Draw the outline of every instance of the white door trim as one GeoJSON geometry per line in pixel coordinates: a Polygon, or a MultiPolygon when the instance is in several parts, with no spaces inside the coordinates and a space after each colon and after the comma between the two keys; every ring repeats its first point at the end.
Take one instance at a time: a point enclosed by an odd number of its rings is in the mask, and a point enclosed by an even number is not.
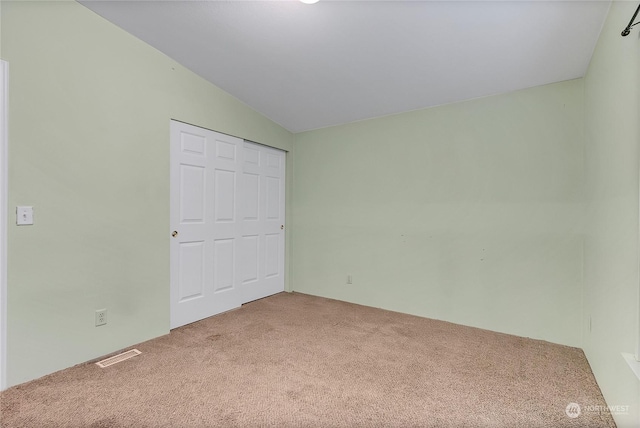
{"type": "Polygon", "coordinates": [[[7,382],[6,363],[6,355],[7,287],[7,216],[8,214],[7,203],[8,135],[8,65],[6,61],[0,60],[0,160],[0,390],[6,389],[7,382]]]}

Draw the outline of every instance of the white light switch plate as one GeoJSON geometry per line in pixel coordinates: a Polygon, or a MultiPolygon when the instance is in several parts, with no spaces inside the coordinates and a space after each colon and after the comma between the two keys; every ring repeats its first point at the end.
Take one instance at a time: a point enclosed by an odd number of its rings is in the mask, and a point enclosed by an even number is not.
{"type": "Polygon", "coordinates": [[[34,221],[33,220],[33,206],[18,206],[16,210],[17,220],[17,225],[33,225],[34,221]]]}

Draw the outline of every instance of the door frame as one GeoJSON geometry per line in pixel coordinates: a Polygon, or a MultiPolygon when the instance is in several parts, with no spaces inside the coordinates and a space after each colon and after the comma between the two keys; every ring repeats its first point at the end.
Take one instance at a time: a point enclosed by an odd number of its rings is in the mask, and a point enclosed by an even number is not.
{"type": "Polygon", "coordinates": [[[9,66],[6,61],[0,59],[0,390],[6,389],[7,383],[6,357],[7,319],[7,236],[8,208],[7,204],[8,158],[8,80],[9,66]]]}

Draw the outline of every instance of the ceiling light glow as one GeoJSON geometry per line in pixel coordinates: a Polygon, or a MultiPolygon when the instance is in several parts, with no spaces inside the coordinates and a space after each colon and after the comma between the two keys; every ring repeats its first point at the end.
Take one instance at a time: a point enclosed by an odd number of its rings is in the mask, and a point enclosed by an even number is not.
{"type": "Polygon", "coordinates": [[[318,2],[320,0],[299,0],[303,3],[308,4],[314,4],[318,2]]]}

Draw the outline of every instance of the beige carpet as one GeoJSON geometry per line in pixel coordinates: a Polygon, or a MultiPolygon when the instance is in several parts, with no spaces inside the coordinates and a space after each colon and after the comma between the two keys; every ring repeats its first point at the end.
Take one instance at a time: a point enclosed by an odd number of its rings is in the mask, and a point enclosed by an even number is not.
{"type": "Polygon", "coordinates": [[[305,295],[283,293],[172,331],[169,335],[136,346],[143,354],[103,370],[89,362],[7,390],[1,394],[1,427],[242,427],[246,426],[309,427],[614,427],[611,415],[592,410],[606,406],[582,350],[492,332],[305,295]],[[576,418],[569,418],[564,410],[571,401],[579,404],[583,412],[576,418]]]}

